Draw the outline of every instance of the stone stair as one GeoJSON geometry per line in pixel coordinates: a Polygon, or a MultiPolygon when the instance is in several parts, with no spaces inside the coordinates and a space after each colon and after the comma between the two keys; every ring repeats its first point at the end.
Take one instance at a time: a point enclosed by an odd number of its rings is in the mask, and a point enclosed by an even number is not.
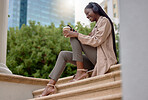
{"type": "MultiPolygon", "coordinates": [[[[122,97],[121,93],[116,93],[118,94],[114,94],[100,97],[92,98],[91,99],[92,100],[121,100],[122,98],[122,97]]],[[[84,100],[91,100],[89,99],[91,98],[87,99],[84,100]]]]}
{"type": "Polygon", "coordinates": [[[75,100],[73,99],[80,100],[121,100],[121,82],[120,75],[121,73],[120,68],[120,64],[118,64],[113,66],[112,66],[106,74],[93,77],[81,80],[74,82],[70,82],[68,81],[72,79],[72,76],[64,78],[59,79],[59,80],[56,85],[57,89],[58,89],[58,93],[42,97],[38,98],[38,94],[39,96],[43,91],[45,89],[41,89],[33,91],[33,93],[32,93],[34,98],[28,100],[75,100]]]}

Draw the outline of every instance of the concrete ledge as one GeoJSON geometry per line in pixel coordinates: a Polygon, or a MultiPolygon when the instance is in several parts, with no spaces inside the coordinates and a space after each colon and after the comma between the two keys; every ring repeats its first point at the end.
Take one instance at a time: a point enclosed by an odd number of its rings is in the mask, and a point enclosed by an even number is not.
{"type": "Polygon", "coordinates": [[[44,86],[50,81],[47,79],[42,79],[38,78],[26,77],[18,75],[12,75],[0,73],[0,81],[8,82],[17,83],[25,84],[38,85],[44,85],[44,86]]]}
{"type": "Polygon", "coordinates": [[[71,80],[72,80],[73,76],[69,76],[67,77],[61,78],[58,80],[56,84],[62,84],[66,83],[71,80]]]}

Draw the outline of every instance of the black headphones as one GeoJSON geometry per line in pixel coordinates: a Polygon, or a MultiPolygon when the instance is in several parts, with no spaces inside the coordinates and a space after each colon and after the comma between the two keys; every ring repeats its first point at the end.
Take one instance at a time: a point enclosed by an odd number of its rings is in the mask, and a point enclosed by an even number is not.
{"type": "Polygon", "coordinates": [[[97,13],[99,10],[97,6],[96,7],[95,3],[91,2],[88,4],[90,4],[94,7],[92,8],[95,13],[97,13]]]}

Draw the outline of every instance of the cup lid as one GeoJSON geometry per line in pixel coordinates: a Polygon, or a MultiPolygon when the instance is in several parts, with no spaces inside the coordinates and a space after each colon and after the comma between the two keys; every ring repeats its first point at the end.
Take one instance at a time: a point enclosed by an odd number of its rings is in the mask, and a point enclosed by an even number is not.
{"type": "Polygon", "coordinates": [[[65,26],[64,28],[71,28],[69,26],[65,26]]]}

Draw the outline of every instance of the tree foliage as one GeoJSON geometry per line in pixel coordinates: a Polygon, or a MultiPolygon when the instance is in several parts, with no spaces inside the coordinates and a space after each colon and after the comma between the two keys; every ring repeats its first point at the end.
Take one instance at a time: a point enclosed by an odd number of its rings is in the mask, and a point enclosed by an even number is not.
{"type": "Polygon", "coordinates": [[[119,63],[120,62],[119,55],[120,57],[119,52],[119,47],[120,49],[119,44],[119,37],[120,39],[119,34],[119,23],[118,25],[114,24],[115,34],[115,38],[116,42],[115,40],[116,44],[117,55],[117,59],[119,63]]]}
{"type": "MultiPolygon", "coordinates": [[[[48,78],[49,73],[51,72],[54,66],[59,53],[61,52],[59,51],[71,51],[71,46],[69,40],[69,38],[65,38],[62,33],[62,30],[65,25],[64,22],[60,22],[62,23],[58,26],[60,27],[55,27],[54,23],[50,24],[52,25],[44,26],[40,25],[39,21],[37,24],[35,21],[31,21],[29,23],[31,24],[27,25],[22,25],[21,29],[17,28],[19,27],[14,28],[10,28],[8,31],[7,52],[7,65],[14,74],[22,75],[32,77],[44,78],[48,78]]],[[[90,33],[95,24],[96,23],[93,23],[88,27],[82,25],[78,22],[76,26],[74,27],[75,26],[71,26],[80,32],[80,33],[84,33],[86,34],[90,33]]],[[[76,72],[76,68],[75,66],[68,63],[66,66],[65,70],[61,77],[69,76],[74,74],[76,72]]]]}

